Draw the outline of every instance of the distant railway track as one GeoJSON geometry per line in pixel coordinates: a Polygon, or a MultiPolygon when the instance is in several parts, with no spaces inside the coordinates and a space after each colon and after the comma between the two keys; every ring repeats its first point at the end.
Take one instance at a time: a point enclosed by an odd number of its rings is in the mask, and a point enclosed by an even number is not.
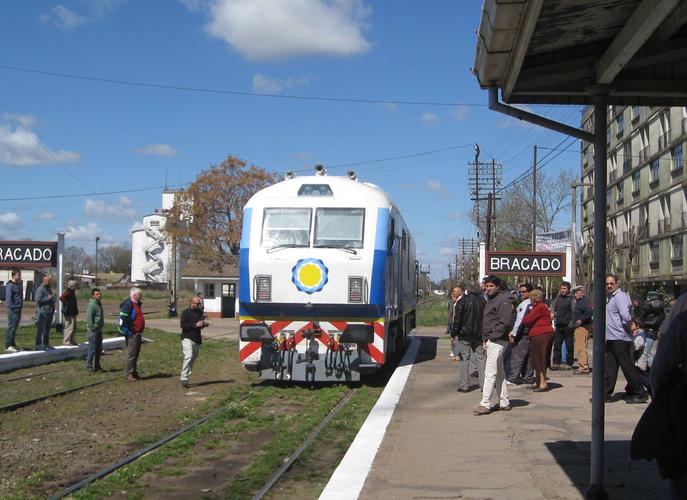
{"type": "MultiPolygon", "coordinates": [[[[224,408],[220,407],[203,417],[199,418],[153,443],[129,455],[123,459],[94,473],[51,496],[49,500],[58,500],[64,498],[109,475],[179,437],[184,434],[207,422],[217,415],[224,408]]],[[[313,429],[298,449],[291,454],[288,458],[268,479],[263,486],[252,498],[256,499],[262,499],[288,471],[301,455],[312,443],[329,423],[346,405],[357,390],[352,388],[342,396],[334,407],[313,429]]],[[[259,387],[241,397],[236,401],[244,401],[261,389],[259,387]]]]}
{"type": "Polygon", "coordinates": [[[12,411],[35,404],[39,402],[51,399],[84,389],[100,385],[120,378],[119,374],[118,376],[112,377],[102,380],[75,387],[61,390],[45,395],[5,405],[0,407],[0,412],[5,412],[12,411]]]}

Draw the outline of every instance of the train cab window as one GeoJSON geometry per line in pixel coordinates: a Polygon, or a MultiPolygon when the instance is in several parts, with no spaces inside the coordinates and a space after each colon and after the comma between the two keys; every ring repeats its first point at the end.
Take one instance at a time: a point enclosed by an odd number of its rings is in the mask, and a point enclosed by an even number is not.
{"type": "Polygon", "coordinates": [[[307,247],[310,243],[310,233],[312,209],[308,208],[265,208],[264,215],[262,237],[262,247],[273,248],[286,246],[301,247],[307,247]]]}
{"type": "Polygon", "coordinates": [[[364,216],[365,212],[363,208],[316,208],[314,247],[323,247],[362,248],[363,244],[364,216]]]}
{"type": "Polygon", "coordinates": [[[327,184],[304,184],[299,187],[298,196],[332,196],[333,194],[331,187],[327,184]]]}

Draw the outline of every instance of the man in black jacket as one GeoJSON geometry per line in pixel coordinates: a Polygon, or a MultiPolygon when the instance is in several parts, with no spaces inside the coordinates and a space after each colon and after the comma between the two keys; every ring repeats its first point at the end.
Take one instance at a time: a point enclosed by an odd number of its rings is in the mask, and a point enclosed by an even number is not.
{"type": "Polygon", "coordinates": [[[576,286],[573,290],[575,301],[571,323],[571,326],[574,330],[574,338],[575,352],[579,366],[578,370],[572,373],[579,375],[590,374],[587,353],[589,334],[591,328],[593,311],[585,295],[586,291],[584,286],[576,286]]]}
{"type": "Polygon", "coordinates": [[[456,338],[461,351],[462,361],[458,368],[459,373],[458,384],[458,392],[470,392],[469,377],[471,370],[476,368],[478,373],[479,387],[483,388],[484,372],[486,357],[481,337],[483,313],[485,300],[478,285],[474,284],[469,286],[467,295],[462,298],[457,304],[451,328],[451,336],[456,338]]]}
{"type": "Polygon", "coordinates": [[[202,302],[200,298],[194,296],[190,301],[190,307],[184,310],[180,318],[183,359],[181,374],[180,379],[182,387],[189,388],[188,380],[191,374],[193,365],[198,355],[200,345],[202,344],[201,330],[209,325],[203,318],[203,312],[200,308],[202,302]]]}
{"type": "Polygon", "coordinates": [[[573,329],[569,327],[572,320],[572,295],[570,294],[571,286],[569,282],[563,281],[560,286],[559,290],[559,294],[554,300],[551,306],[555,327],[553,349],[553,358],[551,370],[566,369],[571,369],[573,364],[573,329]],[[565,340],[566,348],[566,362],[562,364],[562,345],[565,340]]]}

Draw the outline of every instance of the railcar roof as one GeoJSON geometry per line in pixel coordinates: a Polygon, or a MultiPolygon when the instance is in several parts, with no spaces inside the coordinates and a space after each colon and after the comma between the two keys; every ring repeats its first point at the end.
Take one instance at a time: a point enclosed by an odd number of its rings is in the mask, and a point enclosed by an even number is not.
{"type": "Polygon", "coordinates": [[[321,204],[327,204],[327,200],[331,200],[337,205],[343,201],[361,203],[367,206],[389,207],[394,204],[390,196],[379,187],[373,184],[351,179],[345,176],[315,175],[296,177],[279,182],[260,191],[251,198],[246,206],[273,204],[281,200],[292,203],[296,200],[302,200],[304,205],[321,204]],[[316,185],[329,185],[333,195],[319,196],[298,196],[299,189],[305,184],[316,185]]]}

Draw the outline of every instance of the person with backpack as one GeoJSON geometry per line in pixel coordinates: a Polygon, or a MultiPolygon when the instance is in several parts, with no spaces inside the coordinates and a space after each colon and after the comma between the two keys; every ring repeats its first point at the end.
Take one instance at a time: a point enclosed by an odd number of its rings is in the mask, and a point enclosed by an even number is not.
{"type": "Polygon", "coordinates": [[[647,298],[641,309],[639,318],[643,327],[645,340],[644,349],[637,364],[638,368],[644,372],[649,370],[653,362],[653,357],[652,349],[660,328],[666,316],[664,307],[658,292],[654,291],[647,292],[647,298]]]}

